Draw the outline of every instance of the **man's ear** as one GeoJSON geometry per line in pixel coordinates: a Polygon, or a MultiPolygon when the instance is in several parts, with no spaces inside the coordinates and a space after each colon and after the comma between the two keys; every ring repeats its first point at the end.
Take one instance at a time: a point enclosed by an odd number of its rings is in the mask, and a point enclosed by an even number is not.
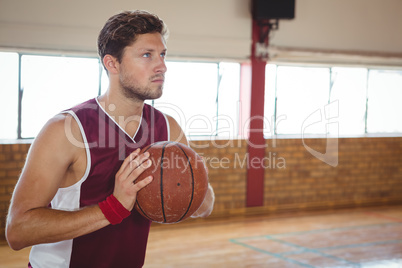
{"type": "Polygon", "coordinates": [[[103,59],[103,63],[105,67],[108,71],[108,73],[113,74],[118,73],[119,71],[119,64],[118,60],[114,57],[108,54],[106,55],[105,55],[103,59]]]}

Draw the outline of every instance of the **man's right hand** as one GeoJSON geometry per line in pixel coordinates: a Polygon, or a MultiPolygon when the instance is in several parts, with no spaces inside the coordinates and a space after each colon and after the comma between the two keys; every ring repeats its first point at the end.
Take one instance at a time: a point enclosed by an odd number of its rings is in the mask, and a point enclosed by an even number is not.
{"type": "Polygon", "coordinates": [[[113,194],[117,199],[127,210],[131,211],[135,205],[137,193],[140,190],[150,183],[152,182],[152,176],[149,176],[143,180],[135,183],[135,181],[140,175],[144,171],[151,166],[151,160],[149,160],[149,155],[148,151],[143,154],[140,153],[140,149],[137,149],[127,157],[124,161],[122,165],[116,174],[115,179],[115,186],[113,194]]]}

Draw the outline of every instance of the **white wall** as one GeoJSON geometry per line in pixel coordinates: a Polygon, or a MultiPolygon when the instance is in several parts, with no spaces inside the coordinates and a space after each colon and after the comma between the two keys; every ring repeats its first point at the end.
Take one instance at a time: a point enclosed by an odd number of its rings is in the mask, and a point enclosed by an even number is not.
{"type": "Polygon", "coordinates": [[[280,61],[313,62],[325,62],[354,64],[391,65],[402,66],[402,0],[296,0],[295,19],[287,21],[283,20],[279,22],[279,30],[275,32],[270,44],[275,49],[271,49],[271,59],[280,61]]]}
{"type": "MultiPolygon", "coordinates": [[[[168,46],[169,56],[246,59],[250,56],[251,18],[249,10],[249,0],[118,0],[110,1],[90,0],[0,0],[0,48],[38,49],[56,51],[78,51],[95,54],[97,35],[107,18],[121,10],[132,9],[146,9],[159,15],[169,25],[170,35],[168,46]]],[[[279,30],[275,32],[269,43],[274,47],[295,50],[330,51],[345,51],[349,53],[378,53],[384,55],[391,55],[402,58],[402,0],[296,0],[296,19],[287,21],[280,21],[279,30]]]]}
{"type": "Polygon", "coordinates": [[[402,53],[402,0],[296,0],[296,18],[291,21],[280,21],[280,30],[276,33],[272,43],[278,46],[307,48],[355,51],[356,50],[402,53]]]}
{"type": "Polygon", "coordinates": [[[251,25],[248,9],[248,1],[240,0],[198,0],[116,0],[110,1],[86,0],[0,0],[0,46],[7,47],[50,49],[74,51],[96,52],[96,41],[98,33],[107,19],[112,15],[122,10],[133,9],[144,9],[158,14],[168,25],[170,32],[168,47],[168,55],[183,56],[216,57],[227,57],[244,58],[249,52],[251,25]]]}

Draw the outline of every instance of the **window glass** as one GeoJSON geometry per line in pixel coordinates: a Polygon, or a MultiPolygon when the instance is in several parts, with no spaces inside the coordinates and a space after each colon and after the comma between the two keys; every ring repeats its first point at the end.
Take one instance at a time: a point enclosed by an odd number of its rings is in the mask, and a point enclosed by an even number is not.
{"type": "Polygon", "coordinates": [[[236,63],[229,63],[221,62],[219,65],[219,73],[218,106],[217,131],[217,135],[233,139],[238,136],[239,122],[239,108],[240,86],[240,64],[236,63]]]}
{"type": "MultiPolygon", "coordinates": [[[[332,68],[331,81],[332,87],[330,100],[334,105],[333,113],[325,116],[333,122],[337,122],[339,127],[338,130],[338,134],[342,135],[351,135],[364,134],[365,132],[366,95],[367,87],[367,69],[361,68],[347,68],[336,67],[332,68]]],[[[336,128],[331,130],[336,131],[336,128]]],[[[333,132],[332,134],[337,134],[333,132]]]]}
{"type": "Polygon", "coordinates": [[[101,94],[104,94],[107,90],[109,86],[109,78],[107,73],[105,69],[102,66],[101,73],[101,94]]]}
{"type": "Polygon", "coordinates": [[[328,103],[329,95],[329,68],[298,67],[288,66],[279,66],[277,69],[277,105],[276,122],[277,134],[323,134],[327,133],[326,127],[327,123],[323,112],[325,107],[328,103]]]}
{"type": "Polygon", "coordinates": [[[275,133],[275,128],[274,126],[275,122],[274,118],[275,114],[276,82],[276,78],[277,72],[276,73],[277,66],[273,64],[267,64],[266,68],[265,83],[265,91],[264,114],[264,136],[268,138],[272,137],[275,133]]]}
{"type": "Polygon", "coordinates": [[[402,71],[380,70],[369,70],[368,91],[368,103],[367,126],[367,133],[390,132],[402,132],[402,107],[401,103],[402,97],[402,71]]]}
{"type": "Polygon", "coordinates": [[[98,95],[99,87],[99,63],[98,59],[92,58],[83,58],[22,55],[21,67],[23,92],[22,107],[22,126],[21,136],[24,138],[35,137],[44,124],[52,117],[61,111],[98,95]]]}
{"type": "MultiPolygon", "coordinates": [[[[292,66],[268,64],[266,70],[264,121],[264,136],[269,138],[276,134],[322,134],[361,135],[365,133],[402,133],[402,105],[398,104],[402,96],[402,70],[369,70],[365,68],[292,66]]],[[[22,55],[20,67],[18,53],[0,52],[0,97],[3,102],[0,111],[3,115],[0,119],[0,139],[13,139],[18,137],[18,98],[19,74],[21,74],[21,87],[23,91],[21,103],[21,138],[35,137],[46,121],[59,112],[81,102],[106,92],[109,78],[97,58],[89,58],[31,55],[22,55]]],[[[212,63],[168,61],[164,93],[160,99],[146,101],[177,120],[188,136],[219,136],[231,139],[237,138],[239,134],[240,64],[226,62],[212,63]]]]}
{"type": "Polygon", "coordinates": [[[163,112],[175,118],[186,134],[190,136],[211,135],[216,132],[217,98],[218,71],[216,63],[174,62],[170,61],[166,63],[168,70],[165,77],[165,83],[162,97],[154,101],[154,105],[163,112]]]}
{"type": "Polygon", "coordinates": [[[17,139],[18,117],[18,65],[19,57],[17,53],[0,52],[0,98],[1,102],[0,109],[0,139],[17,139]]]}

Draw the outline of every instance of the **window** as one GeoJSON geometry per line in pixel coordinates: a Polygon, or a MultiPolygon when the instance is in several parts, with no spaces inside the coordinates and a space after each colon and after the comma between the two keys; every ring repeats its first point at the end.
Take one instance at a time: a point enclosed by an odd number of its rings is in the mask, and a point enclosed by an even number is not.
{"type": "Polygon", "coordinates": [[[366,103],[367,79],[367,69],[359,68],[346,68],[337,67],[332,68],[331,77],[331,91],[330,102],[337,101],[338,109],[338,113],[333,115],[334,117],[338,117],[339,128],[339,135],[361,135],[365,133],[366,103]]]}
{"type": "Polygon", "coordinates": [[[176,119],[188,136],[201,136],[222,135],[224,136],[237,135],[237,103],[239,99],[239,78],[240,66],[236,63],[207,63],[185,62],[178,62],[168,61],[167,68],[166,79],[162,97],[154,101],[155,107],[176,119]]]}
{"type": "Polygon", "coordinates": [[[367,132],[372,133],[402,132],[402,107],[401,103],[402,97],[402,71],[378,70],[369,70],[368,91],[367,132]]]}
{"type": "Polygon", "coordinates": [[[275,135],[276,130],[274,125],[276,121],[275,119],[276,111],[276,92],[277,66],[273,64],[267,64],[266,68],[265,81],[265,94],[264,99],[265,97],[264,108],[264,117],[265,122],[264,131],[264,136],[271,137],[275,135]]]}
{"type": "Polygon", "coordinates": [[[239,111],[240,87],[240,64],[236,63],[219,63],[218,101],[218,119],[216,122],[216,135],[232,139],[237,138],[239,131],[239,111]]]}
{"type": "MultiPolygon", "coordinates": [[[[402,107],[399,103],[402,98],[402,70],[396,68],[392,70],[334,66],[305,66],[268,64],[266,68],[264,135],[267,137],[286,134],[297,135],[327,135],[356,136],[374,133],[402,133],[402,107]]],[[[2,101],[0,122],[1,126],[0,139],[30,138],[35,137],[46,121],[61,111],[105,92],[108,86],[108,76],[97,58],[34,55],[5,52],[0,52],[0,97],[2,101]]],[[[239,134],[240,80],[240,64],[232,62],[193,62],[167,61],[166,81],[163,95],[160,99],[145,101],[175,118],[190,138],[210,136],[220,138],[237,139],[239,134]]]]}
{"type": "Polygon", "coordinates": [[[324,122],[318,122],[313,117],[315,112],[328,104],[329,88],[329,68],[323,68],[303,67],[285,66],[279,66],[277,70],[276,93],[277,103],[276,110],[276,134],[325,134],[326,130],[324,122]]]}
{"type": "Polygon", "coordinates": [[[0,109],[1,116],[0,117],[0,139],[12,139],[16,138],[18,124],[18,73],[19,57],[17,53],[10,53],[0,52],[0,98],[1,102],[0,109]]]}
{"type": "Polygon", "coordinates": [[[26,138],[35,137],[46,122],[49,119],[61,111],[98,95],[99,87],[99,60],[94,58],[56,57],[52,56],[23,55],[21,62],[22,86],[23,91],[21,121],[21,137],[26,138]]]}
{"type": "MultiPolygon", "coordinates": [[[[30,138],[35,137],[46,122],[59,112],[101,94],[106,92],[109,80],[105,70],[97,58],[92,58],[36,55],[0,52],[0,77],[1,85],[0,97],[4,101],[0,109],[3,115],[0,122],[3,127],[0,133],[0,139],[30,138]]],[[[168,70],[163,97],[153,101],[147,99],[146,103],[156,106],[166,113],[174,117],[189,136],[223,136],[231,138],[237,136],[238,122],[238,110],[240,74],[240,67],[239,63],[217,62],[183,62],[167,61],[168,70]]]]}
{"type": "Polygon", "coordinates": [[[109,78],[107,73],[105,69],[101,64],[100,62],[101,76],[101,90],[100,95],[105,93],[107,91],[109,84],[109,78]]]}
{"type": "Polygon", "coordinates": [[[217,95],[217,86],[218,76],[216,63],[194,63],[172,62],[167,62],[168,71],[166,74],[166,79],[162,97],[154,101],[156,107],[162,111],[174,117],[184,130],[186,135],[210,135],[217,129],[213,124],[213,119],[217,112],[217,105],[216,101],[217,95]]]}
{"type": "Polygon", "coordinates": [[[266,70],[265,115],[265,120],[271,124],[270,128],[264,131],[266,138],[275,134],[292,134],[297,135],[312,134],[317,135],[328,134],[338,136],[356,136],[374,133],[402,133],[402,107],[399,103],[402,98],[402,70],[370,70],[366,68],[348,67],[316,67],[292,66],[268,64],[266,70]]]}

